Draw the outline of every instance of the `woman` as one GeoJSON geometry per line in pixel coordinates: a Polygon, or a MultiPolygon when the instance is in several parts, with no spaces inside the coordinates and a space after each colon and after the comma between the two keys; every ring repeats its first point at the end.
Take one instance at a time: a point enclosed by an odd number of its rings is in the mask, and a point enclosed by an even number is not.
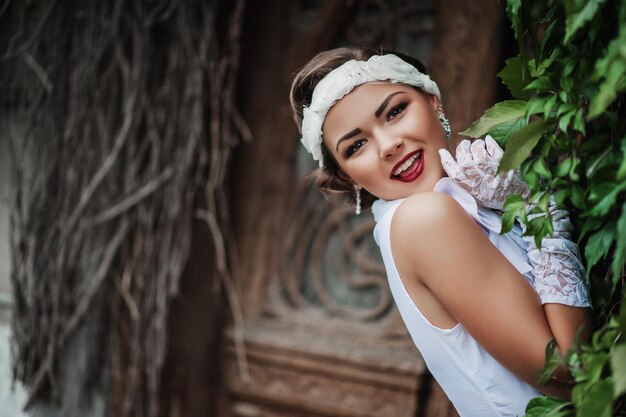
{"type": "Polygon", "coordinates": [[[378,55],[369,49],[341,48],[319,53],[295,75],[290,96],[295,118],[302,132],[302,143],[320,165],[313,177],[322,190],[347,196],[356,206],[356,211],[371,205],[377,223],[374,234],[381,249],[392,293],[403,319],[426,364],[462,416],[523,416],[526,403],[540,392],[567,397],[567,370],[557,369],[554,380],[546,387],[537,385],[537,371],[543,367],[545,347],[554,336],[562,352],[571,345],[580,326],[587,334],[591,329],[588,298],[575,245],[567,239],[571,225],[562,211],[556,211],[556,230],[562,233],[549,243],[553,251],[539,250],[521,238],[521,229],[500,237],[500,216],[497,211],[508,194],[524,192],[524,186],[515,173],[494,177],[501,150],[489,137],[486,141],[462,142],[457,152],[458,163],[445,151],[450,128],[442,111],[438,87],[424,72],[423,65],[414,59],[398,53],[378,55]]]}

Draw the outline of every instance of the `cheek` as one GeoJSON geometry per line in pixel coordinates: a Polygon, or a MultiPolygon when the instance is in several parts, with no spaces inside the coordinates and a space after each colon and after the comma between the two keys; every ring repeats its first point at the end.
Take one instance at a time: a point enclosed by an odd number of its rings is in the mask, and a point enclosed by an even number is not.
{"type": "Polygon", "coordinates": [[[380,175],[377,155],[374,155],[373,152],[366,152],[357,157],[344,162],[342,168],[353,180],[367,188],[366,184],[370,184],[376,181],[376,180],[380,175]]]}
{"type": "Polygon", "coordinates": [[[428,128],[428,135],[426,139],[433,145],[438,149],[441,148],[447,148],[447,140],[444,132],[438,118],[430,116],[427,122],[428,128]]]}
{"type": "Polygon", "coordinates": [[[420,109],[424,111],[408,113],[401,121],[401,123],[397,126],[404,131],[408,131],[413,133],[417,136],[421,136],[427,140],[432,140],[439,139],[439,134],[441,130],[441,126],[437,118],[436,118],[426,110],[420,109]]]}

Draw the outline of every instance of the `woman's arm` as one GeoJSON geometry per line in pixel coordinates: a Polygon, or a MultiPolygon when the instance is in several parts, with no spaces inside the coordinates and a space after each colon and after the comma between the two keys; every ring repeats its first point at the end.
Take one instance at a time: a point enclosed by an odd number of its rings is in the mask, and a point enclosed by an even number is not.
{"type": "MultiPolygon", "coordinates": [[[[569,395],[565,384],[553,384],[549,387],[537,387],[537,373],[543,366],[545,358],[545,347],[553,335],[537,294],[521,275],[493,245],[472,218],[449,196],[439,193],[416,193],[399,206],[394,216],[391,229],[391,243],[395,262],[403,279],[414,280],[427,287],[442,304],[492,356],[521,378],[545,393],[562,396],[569,395]]],[[[560,368],[554,373],[558,381],[567,381],[569,377],[566,369],[560,368]]]]}
{"type": "MultiPolygon", "coordinates": [[[[572,226],[567,211],[559,209],[552,200],[548,209],[553,219],[554,235],[543,238],[541,250],[535,245],[534,236],[523,236],[527,245],[528,257],[533,269],[534,278],[533,287],[539,295],[545,311],[549,326],[562,353],[572,345],[578,330],[582,327],[581,338],[587,340],[593,329],[589,299],[585,285],[582,280],[585,274],[584,267],[580,262],[577,245],[571,241],[572,226]]],[[[486,207],[502,210],[507,197],[516,193],[526,197],[531,193],[517,170],[496,175],[499,163],[503,156],[503,151],[489,135],[484,140],[478,139],[471,143],[467,140],[461,141],[456,150],[456,161],[447,150],[440,150],[441,161],[444,168],[450,177],[474,196],[476,200],[486,207]]]]}
{"type": "Polygon", "coordinates": [[[575,307],[567,305],[555,303],[547,303],[543,305],[544,311],[552,333],[558,345],[561,354],[564,354],[572,345],[578,332],[580,331],[580,340],[587,341],[593,332],[593,322],[591,312],[589,308],[581,307],[575,307]],[[580,330],[581,325],[583,330],[580,330]]]}
{"type": "Polygon", "coordinates": [[[554,233],[543,238],[540,250],[536,245],[534,236],[521,236],[526,243],[527,253],[534,277],[533,286],[540,298],[545,310],[548,322],[562,353],[566,351],[572,344],[578,331],[582,328],[580,335],[582,340],[586,340],[591,335],[593,327],[588,290],[583,280],[586,273],[580,258],[578,247],[572,240],[572,226],[567,211],[559,209],[554,202],[550,202],[549,211],[552,218],[554,233]]]}

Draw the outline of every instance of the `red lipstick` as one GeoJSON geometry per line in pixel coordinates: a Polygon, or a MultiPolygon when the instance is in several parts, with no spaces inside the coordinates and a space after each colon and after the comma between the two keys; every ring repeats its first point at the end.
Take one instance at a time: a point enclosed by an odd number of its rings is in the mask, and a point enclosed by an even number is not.
{"type": "Polygon", "coordinates": [[[404,182],[411,182],[418,178],[423,171],[424,167],[424,159],[423,150],[422,149],[414,151],[408,154],[397,163],[394,166],[391,172],[390,178],[396,180],[404,182]],[[411,165],[397,175],[394,175],[402,165],[415,156],[414,160],[411,165]]]}

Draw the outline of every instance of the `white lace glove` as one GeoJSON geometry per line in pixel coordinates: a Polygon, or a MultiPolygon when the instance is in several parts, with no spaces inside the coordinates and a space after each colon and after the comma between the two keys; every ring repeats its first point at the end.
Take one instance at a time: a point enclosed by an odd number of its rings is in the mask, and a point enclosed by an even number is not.
{"type": "MultiPolygon", "coordinates": [[[[591,306],[587,287],[584,282],[585,270],[581,262],[577,245],[571,241],[573,227],[567,211],[558,209],[552,198],[548,209],[553,219],[554,235],[543,238],[541,250],[536,247],[534,236],[521,236],[525,243],[534,278],[532,284],[539,295],[542,303],[556,303],[580,307],[591,306]]],[[[504,152],[490,136],[486,136],[485,140],[477,140],[470,144],[469,140],[462,141],[458,146],[456,152],[456,162],[447,150],[439,150],[442,164],[449,177],[465,189],[485,207],[502,210],[506,199],[513,194],[518,194],[527,199],[530,193],[528,186],[524,183],[518,170],[513,170],[496,176],[497,168],[504,152]]],[[[527,213],[535,206],[529,205],[527,213]]],[[[528,218],[532,219],[533,215],[527,214],[528,218]]]]}
{"type": "MultiPolygon", "coordinates": [[[[554,232],[552,236],[545,236],[541,243],[541,250],[536,247],[534,236],[521,236],[525,243],[534,278],[533,286],[540,297],[542,304],[555,303],[578,307],[590,307],[591,303],[587,286],[584,281],[585,269],[581,262],[578,247],[575,243],[571,241],[573,227],[570,221],[568,212],[557,207],[552,198],[548,210],[552,218],[554,232]]],[[[528,215],[529,221],[534,215],[528,215]]],[[[528,210],[532,209],[532,205],[528,210]]]]}
{"type": "Polygon", "coordinates": [[[485,207],[502,210],[506,199],[513,194],[518,194],[525,198],[529,196],[529,189],[527,185],[522,179],[517,169],[496,175],[498,166],[504,152],[488,134],[484,140],[478,139],[472,143],[467,139],[460,142],[456,151],[456,161],[447,149],[439,149],[442,164],[449,177],[469,192],[479,202],[485,207]]]}

